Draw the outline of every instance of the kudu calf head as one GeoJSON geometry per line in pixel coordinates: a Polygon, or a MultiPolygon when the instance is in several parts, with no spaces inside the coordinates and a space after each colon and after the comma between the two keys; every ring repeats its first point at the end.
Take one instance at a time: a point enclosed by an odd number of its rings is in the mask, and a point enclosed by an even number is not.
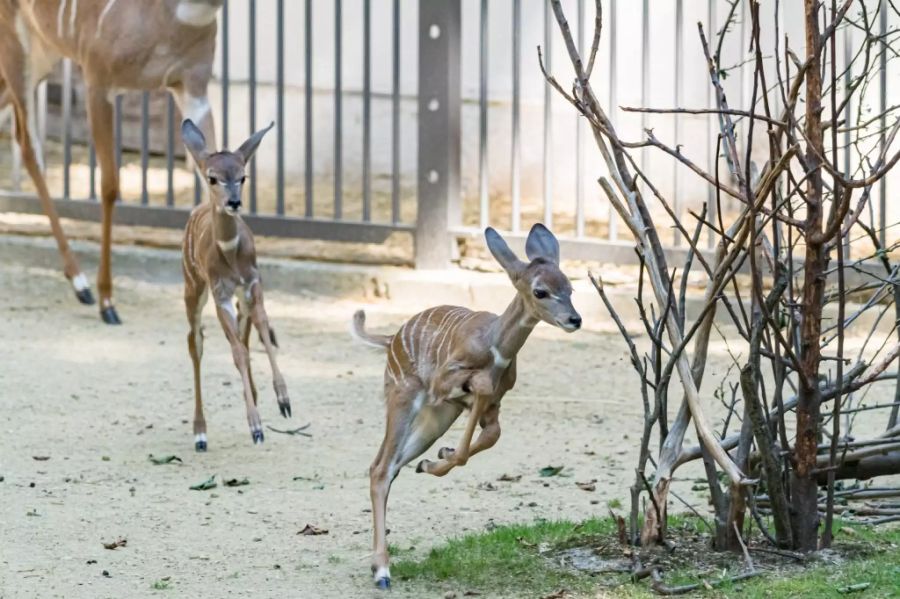
{"type": "Polygon", "coordinates": [[[206,141],[201,130],[188,118],[182,124],[182,138],[184,143],[197,165],[198,170],[206,180],[210,193],[210,199],[216,210],[234,216],[238,213],[242,204],[242,188],[246,179],[245,168],[256,151],[265,134],[274,126],[274,121],[267,127],[253,134],[234,152],[227,151],[211,152],[206,148],[206,141]]]}
{"type": "Polygon", "coordinates": [[[571,303],[572,286],[569,280],[559,267],[559,243],[551,231],[541,224],[535,224],[528,235],[525,248],[529,263],[519,259],[496,230],[490,227],[486,229],[485,236],[488,247],[495,258],[508,274],[526,308],[529,316],[560,328],[570,333],[580,328],[582,319],[571,303]]]}

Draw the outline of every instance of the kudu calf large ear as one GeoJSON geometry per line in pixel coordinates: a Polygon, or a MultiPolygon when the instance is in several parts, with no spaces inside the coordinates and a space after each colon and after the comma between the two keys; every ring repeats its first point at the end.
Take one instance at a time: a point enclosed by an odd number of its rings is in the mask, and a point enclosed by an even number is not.
{"type": "Polygon", "coordinates": [[[183,142],[198,166],[202,167],[209,155],[206,145],[206,141],[202,132],[190,119],[185,119],[182,124],[181,129],[181,133],[183,142]]]}
{"type": "Polygon", "coordinates": [[[255,133],[242,144],[236,151],[236,153],[242,156],[245,164],[249,163],[250,159],[252,158],[263,138],[269,130],[273,128],[275,123],[272,121],[269,126],[255,133]]]}
{"type": "Polygon", "coordinates": [[[525,269],[526,264],[519,259],[496,230],[489,226],[485,231],[485,237],[488,248],[499,263],[511,278],[516,278],[525,269]]]}
{"type": "Polygon", "coordinates": [[[542,224],[538,223],[532,227],[526,241],[526,254],[529,260],[534,260],[537,258],[544,258],[558,264],[560,259],[560,253],[558,241],[551,231],[542,224]]]}

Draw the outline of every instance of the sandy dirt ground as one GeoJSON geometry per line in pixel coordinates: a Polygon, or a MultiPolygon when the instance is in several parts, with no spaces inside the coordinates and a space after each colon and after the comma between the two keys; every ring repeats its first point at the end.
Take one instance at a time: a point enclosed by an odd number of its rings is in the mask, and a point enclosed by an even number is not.
{"type": "MultiPolygon", "coordinates": [[[[283,429],[310,423],[311,438],[267,432],[265,445],[252,446],[230,350],[209,308],[203,373],[210,452],[195,454],[192,435],[192,379],[180,285],[121,277],[116,280],[119,311],[126,325],[114,328],[101,325],[94,308],[77,305],[63,277],[55,270],[0,261],[0,477],[0,597],[165,597],[376,597],[369,574],[370,522],[367,469],[383,434],[383,404],[379,393],[385,357],[350,341],[347,322],[361,301],[320,297],[307,293],[269,293],[266,302],[281,344],[280,361],[292,399],[294,418],[287,422],[278,415],[267,362],[258,341],[253,338],[252,357],[264,423],[283,429]],[[216,474],[221,486],[205,492],[188,488],[216,474]],[[150,456],[179,455],[183,464],[153,465],[150,456]],[[308,524],[327,529],[328,535],[304,536],[297,533],[308,524]],[[249,486],[225,488],[221,480],[247,477],[249,486]],[[124,537],[128,545],[109,551],[104,544],[124,537]],[[154,590],[151,585],[165,578],[169,591],[154,590]]],[[[420,555],[452,536],[502,523],[604,515],[610,499],[625,501],[638,441],[641,407],[624,345],[616,335],[588,330],[568,335],[541,324],[519,356],[519,383],[503,401],[499,445],[442,479],[404,470],[394,485],[387,515],[391,543],[420,555]],[[546,465],[566,466],[562,477],[540,478],[537,470],[546,465]],[[581,491],[574,482],[597,479],[597,492],[581,491]],[[498,482],[502,474],[523,476],[519,482],[498,482]]],[[[366,304],[371,328],[387,332],[420,307],[411,302],[403,304],[366,304]]],[[[395,580],[395,595],[439,598],[454,586],[437,589],[395,580]]],[[[723,343],[714,344],[706,376],[721,379],[730,361],[723,343]]],[[[674,488],[687,496],[696,470],[686,467],[674,488]]],[[[454,444],[461,433],[462,419],[435,448],[454,444]]]]}

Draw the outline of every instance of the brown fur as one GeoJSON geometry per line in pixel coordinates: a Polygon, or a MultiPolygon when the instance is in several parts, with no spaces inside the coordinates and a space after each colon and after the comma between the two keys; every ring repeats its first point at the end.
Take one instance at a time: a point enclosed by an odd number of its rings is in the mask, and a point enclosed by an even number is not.
{"type": "Polygon", "coordinates": [[[203,341],[201,315],[208,296],[212,294],[220,324],[231,346],[234,361],[242,379],[248,422],[254,442],[262,442],[264,438],[261,421],[257,408],[257,393],[252,377],[249,355],[250,324],[255,326],[268,356],[272,370],[276,398],[283,417],[291,416],[291,409],[286,387],[275,357],[275,336],[269,325],[263,302],[262,284],[257,266],[255,248],[252,232],[238,214],[244,177],[244,167],[271,126],[255,134],[235,152],[207,153],[205,140],[199,130],[188,120],[182,125],[182,137],[207,181],[210,199],[193,210],[186,227],[183,246],[184,301],[190,328],[187,339],[194,370],[195,402],[194,432],[197,451],[206,450],[206,426],[202,403],[200,369],[203,341]],[[238,299],[237,310],[232,303],[237,293],[238,299]]]}
{"type": "MultiPolygon", "coordinates": [[[[102,249],[97,281],[103,318],[108,323],[117,324],[119,320],[112,303],[112,280],[110,254],[113,206],[120,193],[114,154],[112,94],[121,89],[148,90],[169,87],[185,114],[199,106],[207,106],[199,124],[208,139],[214,140],[213,124],[206,95],[215,49],[216,22],[201,26],[186,25],[175,17],[180,0],[36,0],[30,1],[0,0],[0,89],[6,89],[0,97],[0,107],[9,102],[12,106],[23,163],[35,186],[63,259],[65,275],[72,281],[81,273],[78,263],[69,246],[39,166],[37,153],[31,142],[28,107],[35,87],[60,57],[68,57],[81,68],[87,88],[87,108],[97,157],[101,172],[102,226],[102,249]]],[[[223,0],[209,0],[208,7],[219,8],[223,0]]]]}
{"type": "Polygon", "coordinates": [[[500,401],[516,382],[516,356],[535,325],[541,320],[571,331],[580,327],[581,320],[571,303],[571,284],[558,267],[558,245],[551,232],[541,225],[534,225],[526,245],[530,263],[519,261],[493,228],[486,231],[488,246],[509,275],[518,293],[502,315],[453,306],[440,306],[423,311],[410,319],[393,335],[374,335],[364,331],[365,317],[361,311],[354,315],[353,332],[363,343],[386,348],[387,354],[384,381],[387,417],[385,437],[370,470],[370,478],[374,525],[374,547],[373,568],[378,586],[389,586],[388,555],[386,541],[386,506],[391,484],[401,468],[426,451],[466,409],[470,410],[464,435],[456,449],[441,448],[437,461],[421,460],[416,470],[441,477],[455,467],[465,465],[470,457],[493,446],[500,437],[499,417],[500,401]],[[482,430],[473,443],[476,424],[482,430]]]}

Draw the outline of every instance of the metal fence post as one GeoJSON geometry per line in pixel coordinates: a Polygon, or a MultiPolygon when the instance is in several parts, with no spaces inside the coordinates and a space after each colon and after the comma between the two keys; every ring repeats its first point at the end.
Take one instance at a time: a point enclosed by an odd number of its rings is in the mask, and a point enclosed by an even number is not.
{"type": "Polygon", "coordinates": [[[452,249],[448,229],[460,222],[461,89],[460,85],[461,39],[461,0],[419,0],[418,130],[417,186],[418,194],[418,207],[415,240],[416,268],[447,268],[452,257],[452,249]]]}

